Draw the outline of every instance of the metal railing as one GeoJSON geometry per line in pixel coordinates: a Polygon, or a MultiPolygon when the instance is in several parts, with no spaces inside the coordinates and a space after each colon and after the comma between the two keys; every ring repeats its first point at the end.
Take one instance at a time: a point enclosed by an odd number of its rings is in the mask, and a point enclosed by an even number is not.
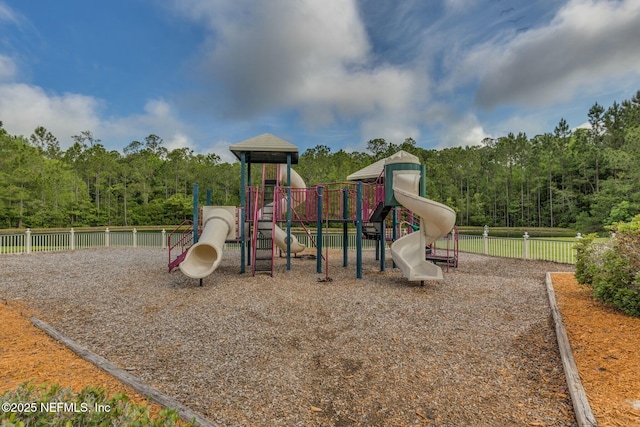
{"type": "MultiPolygon", "coordinates": [[[[24,233],[0,234],[0,254],[16,254],[59,251],[106,247],[141,247],[166,249],[168,236],[165,230],[159,231],[139,232],[135,229],[128,231],[111,231],[107,228],[103,231],[77,231],[73,229],[64,232],[32,233],[29,228],[24,233]]],[[[574,265],[576,258],[575,242],[582,237],[578,234],[575,239],[557,239],[533,238],[526,233],[520,238],[495,237],[485,234],[483,235],[458,235],[459,251],[499,257],[552,261],[574,265]]],[[[341,248],[343,237],[341,233],[323,233],[323,247],[341,248]]],[[[294,232],[300,242],[308,247],[314,247],[313,240],[317,239],[317,234],[309,234],[294,232]]],[[[356,248],[356,233],[349,233],[347,239],[348,248],[356,248]]],[[[377,240],[363,240],[363,249],[376,249],[377,240]]],[[[239,249],[239,243],[227,243],[224,248],[231,250],[239,249]]],[[[437,247],[445,247],[446,239],[436,243],[437,247]]]]}

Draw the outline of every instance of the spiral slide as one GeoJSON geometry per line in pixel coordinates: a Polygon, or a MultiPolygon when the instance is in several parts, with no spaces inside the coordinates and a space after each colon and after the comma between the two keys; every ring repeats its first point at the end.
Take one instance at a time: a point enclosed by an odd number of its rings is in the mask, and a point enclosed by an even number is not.
{"type": "Polygon", "coordinates": [[[396,200],[406,208],[420,216],[420,229],[397,240],[391,246],[392,258],[402,271],[404,276],[410,281],[443,280],[443,274],[441,268],[435,264],[425,259],[425,248],[429,245],[450,232],[455,224],[456,214],[450,207],[419,196],[420,172],[415,170],[395,170],[393,180],[393,189],[396,200]]]}
{"type": "MultiPolygon", "coordinates": [[[[275,224],[273,239],[277,246],[283,251],[287,251],[287,233],[275,224]]],[[[291,188],[306,188],[306,184],[300,175],[294,170],[290,168],[291,182],[291,188]]],[[[290,249],[291,253],[300,253],[307,247],[300,243],[296,237],[292,235],[291,238],[290,249]]],[[[261,219],[268,220],[272,220],[273,210],[273,202],[264,207],[260,213],[261,219]]],[[[259,228],[261,233],[269,237],[271,236],[271,224],[265,223],[260,223],[259,228]]],[[[279,178],[280,182],[286,182],[287,178],[286,168],[281,164],[279,178]]],[[[305,200],[292,200],[291,207],[293,209],[305,200]]],[[[286,210],[286,197],[280,201],[282,210],[286,210]]]]}

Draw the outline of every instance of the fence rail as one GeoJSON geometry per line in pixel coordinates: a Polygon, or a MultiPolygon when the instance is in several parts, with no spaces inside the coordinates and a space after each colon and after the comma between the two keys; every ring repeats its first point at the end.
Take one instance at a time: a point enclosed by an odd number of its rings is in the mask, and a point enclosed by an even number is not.
{"type": "Polygon", "coordinates": [[[67,232],[55,232],[33,233],[28,228],[24,233],[8,234],[0,234],[0,254],[19,254],[37,252],[47,252],[104,247],[149,247],[166,248],[167,235],[165,230],[152,232],[139,232],[135,229],[128,231],[111,231],[107,228],[103,231],[79,232],[72,229],[67,232]]]}
{"type": "MultiPolygon", "coordinates": [[[[37,252],[47,252],[106,247],[126,247],[167,248],[167,231],[138,232],[135,228],[131,231],[111,231],[107,228],[103,231],[94,231],[88,232],[71,230],[66,232],[32,233],[28,228],[24,233],[0,234],[0,254],[19,254],[37,252]]],[[[459,251],[501,257],[552,261],[570,264],[575,264],[576,253],[574,246],[580,234],[574,239],[547,239],[530,237],[526,232],[522,238],[508,238],[488,236],[485,232],[483,236],[459,234],[458,239],[459,251]]],[[[342,248],[342,234],[323,233],[323,247],[342,248]]],[[[311,237],[304,233],[294,233],[300,242],[308,247],[312,247],[318,236],[312,233],[311,237]]],[[[367,249],[375,249],[377,241],[372,240],[364,240],[362,248],[367,249]]],[[[356,248],[356,235],[350,232],[347,243],[349,248],[356,248]]],[[[226,243],[227,250],[239,249],[239,243],[226,243]]],[[[435,244],[439,248],[446,248],[447,240],[443,239],[435,244]]]]}
{"type": "Polygon", "coordinates": [[[579,232],[575,239],[554,239],[532,238],[526,232],[522,238],[516,238],[496,237],[485,235],[480,236],[474,235],[459,235],[459,251],[464,252],[482,254],[496,257],[519,258],[533,260],[540,260],[571,264],[575,264],[576,257],[575,242],[582,237],[579,232]]]}

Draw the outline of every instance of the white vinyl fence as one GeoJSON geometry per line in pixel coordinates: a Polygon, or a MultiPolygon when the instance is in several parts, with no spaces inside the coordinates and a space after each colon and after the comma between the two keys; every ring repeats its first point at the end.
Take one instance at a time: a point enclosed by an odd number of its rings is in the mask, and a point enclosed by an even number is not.
{"type": "MultiPolygon", "coordinates": [[[[19,254],[37,252],[45,252],[107,247],[141,247],[166,249],[168,235],[165,230],[140,232],[135,229],[128,231],[111,231],[107,228],[103,231],[75,231],[73,228],[66,232],[32,233],[29,228],[24,233],[0,234],[0,254],[19,254]]],[[[578,234],[575,239],[555,239],[533,238],[526,233],[520,238],[493,237],[486,233],[482,235],[458,235],[458,246],[460,252],[476,253],[490,256],[552,261],[571,264],[575,264],[575,242],[582,237],[578,234]]],[[[323,247],[337,248],[342,247],[342,233],[323,233],[323,247]]],[[[308,247],[313,247],[318,234],[293,233],[300,242],[308,247]]],[[[363,249],[375,249],[377,241],[372,240],[363,240],[362,245],[363,249]]],[[[351,232],[348,236],[348,248],[356,248],[356,234],[351,232]]],[[[448,244],[452,250],[452,240],[442,239],[435,244],[439,248],[445,249],[448,244]]],[[[230,250],[240,248],[238,243],[229,243],[225,246],[230,250]]]]}
{"type": "Polygon", "coordinates": [[[575,264],[576,256],[575,244],[581,237],[579,232],[575,238],[571,239],[534,238],[530,236],[525,232],[522,238],[518,238],[496,237],[490,236],[486,233],[480,236],[476,235],[459,235],[458,245],[461,252],[475,253],[498,257],[517,258],[532,260],[554,261],[560,263],[575,264]]]}
{"type": "Polygon", "coordinates": [[[24,233],[8,234],[0,234],[0,254],[19,254],[37,252],[46,252],[105,247],[149,247],[166,248],[167,235],[165,230],[160,231],[138,232],[135,228],[130,231],[111,231],[107,228],[103,231],[75,231],[73,228],[66,232],[55,232],[33,233],[28,228],[24,233]]]}

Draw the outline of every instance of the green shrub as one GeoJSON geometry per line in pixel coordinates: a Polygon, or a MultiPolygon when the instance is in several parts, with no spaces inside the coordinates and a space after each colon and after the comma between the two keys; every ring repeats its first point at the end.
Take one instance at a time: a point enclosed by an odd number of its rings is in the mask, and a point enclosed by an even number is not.
{"type": "Polygon", "coordinates": [[[633,275],[631,274],[629,261],[616,250],[614,243],[614,248],[607,250],[603,256],[603,264],[593,283],[594,291],[594,295],[601,301],[612,303],[617,299],[617,295],[619,291],[626,289],[632,284],[633,275]]]}
{"type": "Polygon", "coordinates": [[[593,243],[596,236],[595,234],[590,234],[579,239],[575,245],[576,251],[576,269],[575,276],[577,281],[582,284],[588,285],[592,285],[594,277],[597,273],[599,268],[598,268],[595,257],[595,247],[593,243]]]}
{"type": "Polygon", "coordinates": [[[640,214],[628,223],[620,223],[610,228],[616,233],[610,246],[600,250],[593,242],[593,235],[589,235],[576,244],[577,254],[576,271],[575,275],[578,282],[592,287],[594,297],[602,302],[613,305],[627,314],[640,317],[640,214]]]}
{"type": "Polygon", "coordinates": [[[104,389],[93,387],[87,387],[76,394],[70,388],[62,388],[57,385],[49,385],[45,384],[37,386],[30,383],[25,383],[16,390],[7,392],[0,397],[2,408],[0,412],[0,426],[4,427],[51,426],[95,426],[174,427],[180,425],[188,427],[196,426],[196,423],[189,423],[179,422],[179,417],[177,411],[170,409],[164,409],[154,416],[150,415],[147,406],[135,404],[124,394],[116,394],[112,397],[108,398],[104,389]]]}

